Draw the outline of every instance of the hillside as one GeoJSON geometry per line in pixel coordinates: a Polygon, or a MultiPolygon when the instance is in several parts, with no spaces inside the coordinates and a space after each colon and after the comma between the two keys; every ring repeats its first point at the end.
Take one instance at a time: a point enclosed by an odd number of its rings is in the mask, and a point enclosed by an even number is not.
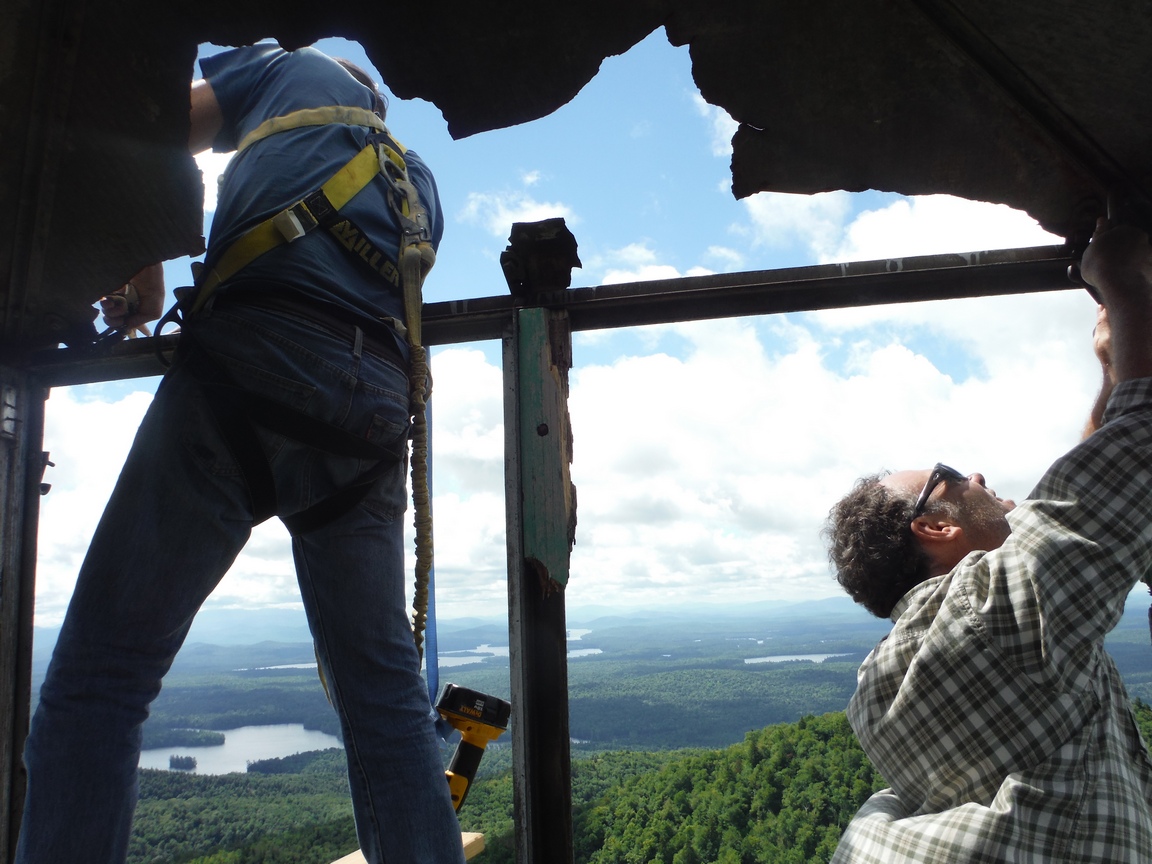
{"type": "MultiPolygon", "coordinates": [[[[629,864],[633,862],[806,864],[827,861],[848,821],[871,792],[885,785],[857,745],[843,714],[839,712],[751,731],[740,743],[721,750],[573,752],[574,839],[577,864],[629,864]]],[[[204,777],[148,770],[142,774],[141,798],[129,864],[328,864],[357,848],[339,750],[288,760],[271,760],[258,768],[269,773],[204,777]]],[[[507,747],[489,752],[461,814],[462,829],[485,833],[487,847],[474,864],[513,864],[512,787],[507,747]]],[[[1135,712],[1146,740],[1152,740],[1152,708],[1136,702],[1135,712]]]]}
{"type": "MultiPolygon", "coordinates": [[[[881,782],[855,742],[843,714],[831,714],[751,732],[742,743],[719,751],[687,751],[578,753],[573,766],[574,824],[577,861],[592,864],[633,861],[668,861],[677,864],[724,860],[785,861],[824,861],[856,808],[881,782]]],[[[328,864],[357,847],[339,759],[331,752],[294,760],[293,773],[254,774],[205,777],[158,771],[142,771],[141,799],[132,842],[130,864],[185,862],[200,864],[328,864]]],[[[487,847],[475,864],[510,864],[513,860],[511,771],[493,769],[496,764],[507,765],[507,751],[491,755],[460,816],[463,830],[485,832],[487,847]]],[[[277,773],[282,769],[273,762],[261,768],[277,773]]]]}
{"type": "MultiPolygon", "coordinates": [[[[821,861],[834,846],[845,821],[879,781],[860,752],[841,715],[854,688],[857,664],[889,627],[841,603],[710,614],[601,615],[571,624],[569,675],[575,833],[579,864],[658,860],[681,864],[697,861],[821,861]]],[[[332,862],[356,847],[340,751],[263,762],[247,774],[203,776],[144,770],[132,862],[218,864],[332,862]]],[[[339,735],[316,675],[311,643],[268,641],[252,645],[190,643],[181,653],[145,727],[145,747],[191,747],[197,740],[187,729],[223,732],[250,725],[298,724],[339,735]]],[[[441,679],[509,698],[509,659],[485,647],[507,645],[504,622],[453,622],[440,629],[441,679]]],[[[464,829],[485,832],[489,846],[478,864],[510,863],[513,832],[509,735],[490,747],[461,816],[464,829]]],[[[1152,675],[1145,600],[1139,601],[1107,642],[1133,696],[1152,702],[1152,675]]],[[[1152,712],[1140,705],[1138,715],[1152,731],[1152,712]]],[[[277,635],[275,627],[252,631],[277,635]]]]}

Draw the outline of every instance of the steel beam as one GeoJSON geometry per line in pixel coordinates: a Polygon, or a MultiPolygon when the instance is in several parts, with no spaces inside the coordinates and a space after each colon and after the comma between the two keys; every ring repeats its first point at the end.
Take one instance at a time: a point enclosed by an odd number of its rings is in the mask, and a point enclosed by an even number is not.
{"type": "MultiPolygon", "coordinates": [[[[539,295],[536,305],[568,312],[572,330],[602,329],[703,319],[809,311],[833,308],[1069,290],[1077,290],[1066,274],[1073,259],[1065,246],[1048,246],[733,273],[562,290],[539,295]]],[[[156,342],[169,355],[177,337],[167,336],[157,339],[138,339],[102,346],[60,349],[35,353],[22,365],[46,387],[158,375],[164,371],[156,356],[156,342]]],[[[502,339],[514,311],[526,305],[508,295],[425,304],[423,323],[425,345],[436,345],[502,339]]]]}

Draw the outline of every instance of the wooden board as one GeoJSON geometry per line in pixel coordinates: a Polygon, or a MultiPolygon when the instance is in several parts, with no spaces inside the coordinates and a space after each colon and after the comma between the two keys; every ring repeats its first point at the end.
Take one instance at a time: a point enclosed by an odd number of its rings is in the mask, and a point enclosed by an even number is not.
{"type": "MultiPolygon", "coordinates": [[[[480,833],[462,832],[462,838],[466,860],[470,860],[485,849],[484,835],[480,833]]],[[[358,849],[349,855],[339,859],[333,864],[366,864],[365,858],[358,849]]]]}

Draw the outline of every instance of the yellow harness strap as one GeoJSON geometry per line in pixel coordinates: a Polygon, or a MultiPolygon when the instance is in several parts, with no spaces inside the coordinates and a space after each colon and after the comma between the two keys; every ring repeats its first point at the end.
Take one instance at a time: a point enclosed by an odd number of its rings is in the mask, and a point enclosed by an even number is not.
{"type": "Polygon", "coordinates": [[[277,133],[303,127],[336,124],[367,127],[382,132],[387,132],[385,124],[379,116],[367,109],[345,106],[329,106],[320,108],[302,109],[281,116],[267,119],[244,137],[237,148],[237,152],[241,152],[247,147],[256,142],[277,133]]]}
{"type": "MultiPolygon", "coordinates": [[[[252,228],[232,244],[210,270],[199,275],[195,302],[191,311],[198,312],[218,286],[260,256],[285,242],[291,242],[311,229],[300,224],[300,215],[316,220],[302,200],[252,228]]],[[[303,127],[335,124],[359,126],[388,132],[381,117],[366,109],[346,106],[327,106],[300,110],[266,120],[246,135],[237,148],[237,154],[257,142],[278,133],[303,127]]],[[[365,148],[322,186],[322,190],[335,209],[340,209],[375,177],[382,170],[374,147],[365,148]]],[[[390,149],[389,157],[403,169],[403,157],[390,149]]],[[[406,149],[397,142],[397,146],[402,154],[406,149]]]]}
{"type": "MultiPolygon", "coordinates": [[[[365,147],[320,188],[332,209],[339,210],[379,174],[388,185],[388,199],[399,220],[398,266],[403,297],[410,356],[410,394],[413,419],[411,464],[416,534],[416,595],[414,599],[414,636],[421,659],[433,554],[428,466],[428,436],[426,408],[431,389],[427,350],[422,344],[422,284],[435,259],[427,213],[409,176],[403,155],[407,150],[392,138],[380,117],[365,109],[339,106],[300,110],[264,121],[241,140],[238,151],[279,132],[309,126],[340,124],[367,127],[387,134],[396,149],[383,142],[365,147]]],[[[303,199],[249,230],[229,247],[209,271],[197,274],[195,299],[191,312],[199,311],[218,286],[267,251],[305,235],[320,222],[303,199]]],[[[319,666],[321,680],[328,690],[323,668],[319,666]]]]}
{"type": "MultiPolygon", "coordinates": [[[[235,241],[199,281],[197,296],[192,312],[198,311],[219,285],[259,257],[277,246],[303,236],[305,230],[299,220],[299,209],[316,221],[302,201],[257,225],[235,241]]],[[[368,145],[347,163],[320,188],[336,210],[343,207],[380,172],[379,160],[374,148],[368,145]]]]}

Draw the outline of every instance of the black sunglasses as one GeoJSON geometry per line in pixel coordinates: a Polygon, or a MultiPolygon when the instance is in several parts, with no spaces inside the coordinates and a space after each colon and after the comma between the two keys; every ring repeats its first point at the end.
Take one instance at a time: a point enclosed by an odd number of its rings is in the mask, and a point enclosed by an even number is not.
{"type": "Polygon", "coordinates": [[[918,498],[911,516],[913,520],[922,514],[930,496],[937,486],[946,481],[964,481],[968,477],[955,469],[941,463],[937,463],[932,470],[927,481],[918,498]]]}

